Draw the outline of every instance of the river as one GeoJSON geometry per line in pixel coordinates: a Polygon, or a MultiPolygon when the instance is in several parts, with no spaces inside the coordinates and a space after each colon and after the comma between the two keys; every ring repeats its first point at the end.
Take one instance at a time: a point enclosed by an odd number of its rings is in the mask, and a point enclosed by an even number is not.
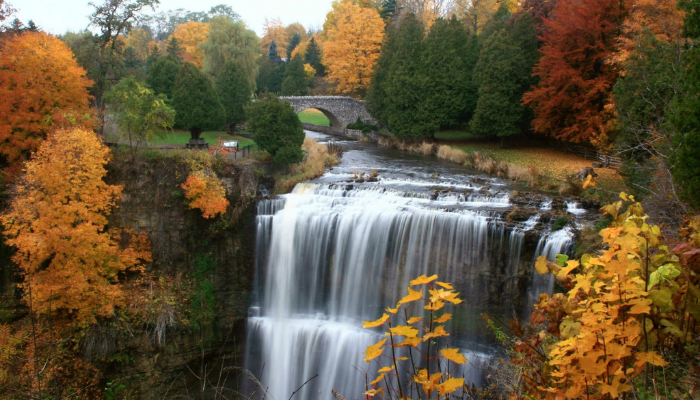
{"type": "MultiPolygon", "coordinates": [[[[448,328],[450,344],[461,348],[470,363],[457,373],[479,386],[485,378],[482,367],[496,350],[480,316],[484,312],[508,318],[523,314],[541,291],[552,291],[552,280],[533,276],[533,259],[541,253],[553,258],[557,253],[570,251],[573,245],[571,228],[550,232],[551,211],[547,202],[531,209],[527,219],[514,223],[507,218],[514,207],[508,200],[517,188],[509,182],[471,171],[447,161],[356,142],[343,142],[345,151],[338,165],[319,178],[296,186],[292,193],[258,202],[256,258],[256,295],[248,322],[246,368],[256,375],[273,399],[286,399],[308,379],[319,374],[294,395],[299,399],[332,399],[331,388],[349,399],[361,398],[365,388],[365,371],[373,379],[377,366],[364,363],[362,352],[381,338],[381,332],[361,328],[361,321],[379,319],[383,310],[404,296],[410,280],[421,275],[438,274],[441,281],[452,282],[465,302],[453,307],[454,321],[448,328]],[[377,175],[377,182],[350,182],[358,172],[377,175]]],[[[329,139],[324,135],[307,131],[308,136],[323,142],[329,139]]],[[[571,212],[586,213],[571,205],[571,212]]]]}

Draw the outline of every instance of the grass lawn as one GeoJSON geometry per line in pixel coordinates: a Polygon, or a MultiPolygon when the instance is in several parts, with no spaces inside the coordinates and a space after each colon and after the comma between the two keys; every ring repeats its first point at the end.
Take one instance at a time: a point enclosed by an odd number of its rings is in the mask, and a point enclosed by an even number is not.
{"type": "MultiPolygon", "coordinates": [[[[490,155],[499,160],[525,167],[535,167],[543,174],[561,180],[565,179],[568,175],[575,174],[585,167],[590,167],[592,161],[567,153],[541,145],[535,140],[525,140],[517,141],[514,147],[505,149],[500,147],[500,142],[485,140],[481,137],[472,135],[466,131],[451,130],[435,133],[435,140],[470,153],[476,151],[490,155]]],[[[624,183],[620,174],[616,170],[605,168],[600,168],[595,171],[599,175],[596,179],[602,188],[613,191],[625,190],[624,183]]]]}
{"type": "MultiPolygon", "coordinates": [[[[218,137],[224,140],[237,140],[239,143],[239,149],[254,143],[254,141],[240,136],[231,136],[225,131],[206,131],[201,134],[201,138],[205,139],[209,144],[211,146],[216,146],[218,137]]],[[[192,135],[187,131],[174,131],[172,132],[166,132],[162,137],[158,137],[151,143],[158,145],[183,145],[187,143],[192,135]]]]}
{"type": "Polygon", "coordinates": [[[314,109],[308,109],[299,113],[298,116],[301,122],[324,126],[331,126],[330,121],[321,111],[314,109]]]}

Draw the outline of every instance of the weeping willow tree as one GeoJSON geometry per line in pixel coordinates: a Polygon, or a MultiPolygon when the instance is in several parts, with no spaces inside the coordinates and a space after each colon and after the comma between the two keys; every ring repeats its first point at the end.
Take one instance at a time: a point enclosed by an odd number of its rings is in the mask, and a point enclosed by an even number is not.
{"type": "Polygon", "coordinates": [[[254,31],[248,29],[243,21],[235,21],[227,17],[214,17],[210,23],[210,27],[206,42],[202,46],[204,53],[204,72],[217,77],[221,74],[227,62],[232,61],[243,71],[252,89],[256,88],[256,77],[258,69],[255,59],[258,53],[258,38],[254,31]]]}

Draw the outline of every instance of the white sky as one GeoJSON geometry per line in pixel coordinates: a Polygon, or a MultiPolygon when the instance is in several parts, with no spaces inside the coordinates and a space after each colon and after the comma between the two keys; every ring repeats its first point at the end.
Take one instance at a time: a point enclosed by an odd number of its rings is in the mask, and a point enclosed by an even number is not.
{"type": "MultiPolygon", "coordinates": [[[[231,6],[242,18],[250,28],[257,32],[258,36],[262,36],[262,27],[265,17],[272,18],[280,17],[285,26],[298,21],[308,29],[310,26],[321,27],[331,6],[332,0],[199,0],[161,0],[160,5],[155,11],[162,11],[180,8],[192,11],[208,11],[212,6],[223,3],[231,6]]],[[[88,5],[89,0],[7,0],[18,11],[15,16],[19,18],[25,24],[31,19],[44,31],[55,34],[62,34],[68,31],[80,31],[88,26],[88,17],[94,9],[88,5]]],[[[93,0],[97,4],[101,4],[104,0],[93,0]]],[[[150,8],[147,14],[152,14],[150,8]]]]}

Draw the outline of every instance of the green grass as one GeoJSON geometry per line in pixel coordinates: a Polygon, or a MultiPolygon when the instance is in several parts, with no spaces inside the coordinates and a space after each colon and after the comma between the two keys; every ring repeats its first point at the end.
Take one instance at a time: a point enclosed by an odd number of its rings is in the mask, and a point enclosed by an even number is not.
{"type": "MultiPolygon", "coordinates": [[[[206,131],[201,134],[201,138],[205,139],[212,146],[217,144],[217,139],[221,138],[223,140],[237,140],[239,143],[239,148],[241,148],[254,143],[253,140],[244,138],[239,136],[231,136],[225,131],[206,131]]],[[[152,142],[153,144],[168,145],[183,145],[187,143],[192,135],[187,131],[174,131],[172,132],[166,132],[162,137],[158,137],[152,142]]]]}
{"type": "Polygon", "coordinates": [[[298,116],[301,122],[324,126],[331,126],[330,121],[321,111],[314,109],[308,109],[299,113],[298,116]]]}

